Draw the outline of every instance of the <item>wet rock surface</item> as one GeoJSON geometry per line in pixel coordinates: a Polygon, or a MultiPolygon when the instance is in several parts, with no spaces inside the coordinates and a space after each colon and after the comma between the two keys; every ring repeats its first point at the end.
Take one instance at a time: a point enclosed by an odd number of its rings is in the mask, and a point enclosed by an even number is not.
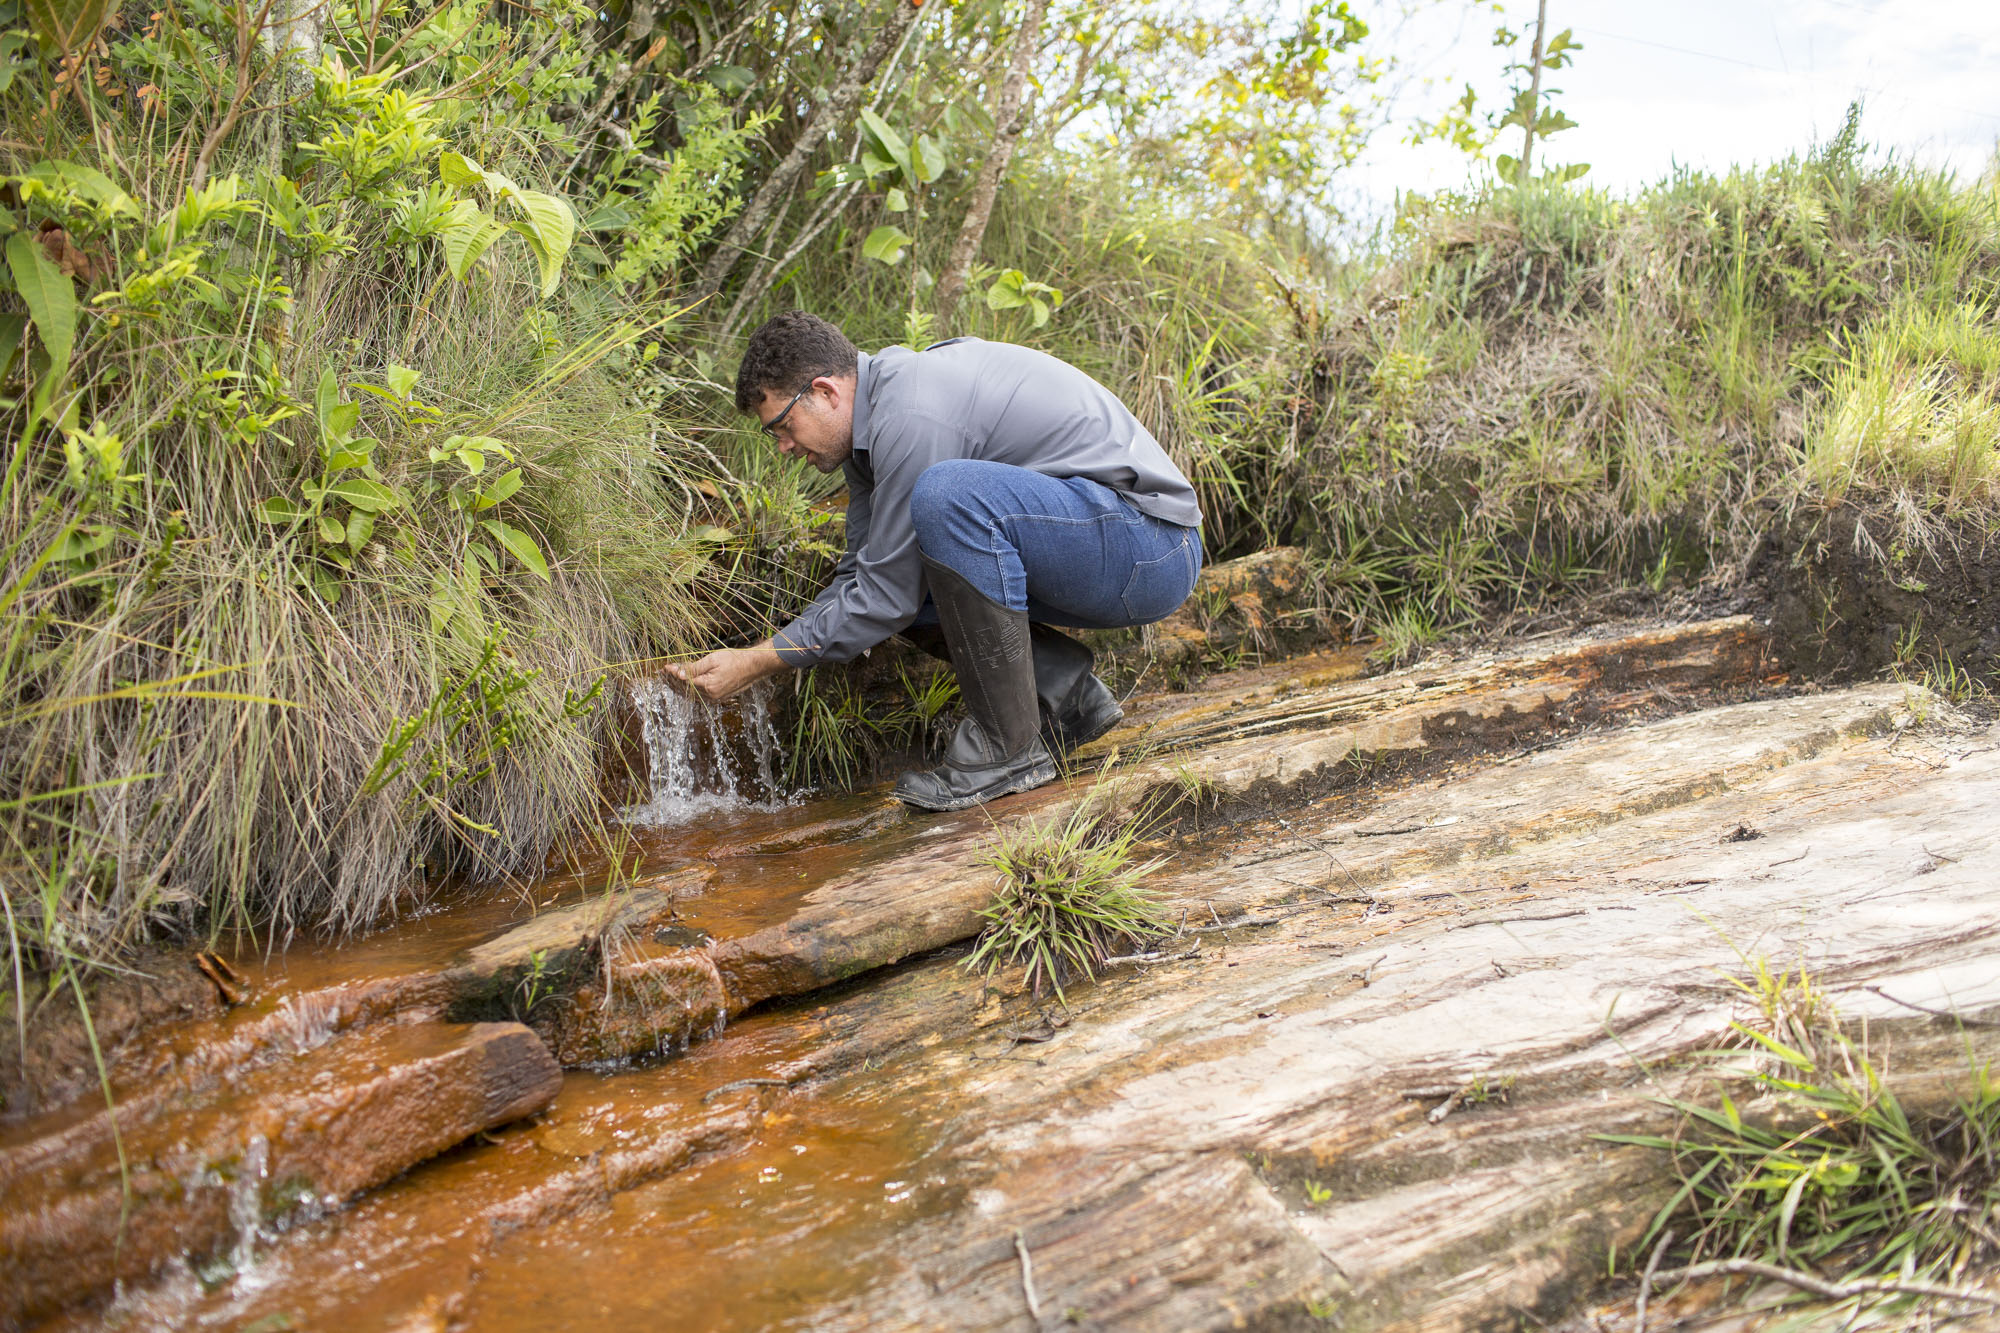
{"type": "Polygon", "coordinates": [[[0,1153],[0,1189],[8,1201],[0,1222],[0,1320],[15,1321],[49,1313],[116,1280],[143,1278],[172,1255],[198,1262],[220,1255],[240,1234],[305,1208],[329,1208],[488,1127],[517,1119],[547,1106],[561,1086],[561,1072],[543,1044],[519,1024],[413,1024],[366,1031],[261,1067],[246,1078],[195,1091],[185,1107],[157,1107],[147,1120],[128,1120],[109,1152],[96,1140],[36,1141],[0,1153]]]}
{"type": "MultiPolygon", "coordinates": [[[[912,817],[877,796],[664,834],[690,863],[620,895],[537,895],[530,909],[422,921],[345,952],[346,977],[293,959],[292,995],[342,996],[339,1044],[449,1005],[438,979],[479,959],[570,1072],[545,1110],[432,1160],[334,1210],[242,1247],[248,1279],[205,1289],[199,1272],[177,1269],[59,1325],[536,1328],[598,1324],[732,1328],[1242,1327],[1471,1328],[1569,1312],[1670,1191],[1658,1156],[1591,1137],[1671,1126],[1660,1095],[1703,1095],[1711,1076],[1690,1060],[1752,1016],[1729,980],[1753,957],[1808,966],[1850,1022],[1864,1020],[1910,1105],[1943,1104],[2000,1045],[2000,1028],[1957,1026],[1931,1012],[2000,1017],[2000,899],[1992,892],[2000,728],[1955,723],[1937,699],[1897,683],[1803,692],[1774,677],[1758,627],[1742,619],[1539,641],[1368,679],[1354,654],[1303,659],[1129,702],[1129,726],[1091,749],[1073,782],[955,818],[912,817]],[[1109,813],[1149,811],[1172,862],[1150,880],[1184,930],[1055,1007],[959,966],[993,881],[980,859],[1000,824],[1057,817],[1087,798],[1109,813]]],[[[271,1028],[256,998],[230,1021],[271,1028]]]]}

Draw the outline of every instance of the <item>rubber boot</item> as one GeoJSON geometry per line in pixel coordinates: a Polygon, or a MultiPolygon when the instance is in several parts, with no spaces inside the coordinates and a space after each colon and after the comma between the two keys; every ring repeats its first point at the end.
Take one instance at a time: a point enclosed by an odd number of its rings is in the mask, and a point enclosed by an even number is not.
{"type": "MultiPolygon", "coordinates": [[[[1112,729],[1123,719],[1122,709],[1108,687],[1092,673],[1094,654],[1088,647],[1047,625],[1031,622],[1030,633],[1036,692],[1041,711],[1040,736],[1052,755],[1060,759],[1112,729]]],[[[948,664],[952,659],[940,625],[912,625],[901,631],[902,637],[917,649],[948,664]]]]}
{"type": "Polygon", "coordinates": [[[937,768],[902,774],[893,794],[906,803],[933,811],[957,810],[1045,784],[1058,776],[1055,761],[1040,737],[1040,707],[1036,696],[1027,615],[992,602],[952,569],[925,559],[924,568],[959,682],[966,713],[937,768]]]}
{"type": "Polygon", "coordinates": [[[1123,720],[1123,712],[1111,690],[1093,674],[1094,653],[1085,645],[1047,625],[1035,624],[1030,627],[1036,691],[1042,712],[1041,736],[1051,753],[1061,758],[1103,735],[1123,720]]]}

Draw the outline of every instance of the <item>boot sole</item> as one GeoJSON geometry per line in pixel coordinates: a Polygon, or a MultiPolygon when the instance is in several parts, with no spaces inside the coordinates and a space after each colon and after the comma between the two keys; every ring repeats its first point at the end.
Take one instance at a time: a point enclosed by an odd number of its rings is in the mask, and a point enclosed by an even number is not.
{"type": "Polygon", "coordinates": [[[1045,767],[1039,766],[1001,785],[1000,789],[943,801],[934,801],[903,791],[899,783],[893,794],[896,799],[912,807],[936,813],[952,812],[988,803],[1006,796],[1038,788],[1055,780],[1059,775],[1058,765],[1052,760],[1045,767]]]}

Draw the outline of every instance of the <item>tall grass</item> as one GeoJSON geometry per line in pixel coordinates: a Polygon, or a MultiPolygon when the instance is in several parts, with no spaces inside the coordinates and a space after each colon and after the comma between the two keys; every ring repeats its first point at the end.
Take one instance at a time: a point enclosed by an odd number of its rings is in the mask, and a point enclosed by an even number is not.
{"type": "Polygon", "coordinates": [[[537,85],[558,101],[586,56],[526,66],[507,63],[558,31],[559,15],[508,26],[454,13],[415,23],[417,48],[463,43],[469,63],[440,62],[416,79],[369,83],[364,52],[311,73],[281,56],[247,11],[128,15],[94,52],[95,77],[53,95],[32,72],[4,95],[13,135],[0,148],[23,244],[65,264],[60,284],[79,308],[70,349],[47,305],[28,302],[29,337],[5,364],[8,462],[0,509],[0,784],[23,798],[0,805],[0,887],[6,892],[10,989],[69,964],[107,962],[147,934],[359,928],[413,905],[444,875],[484,882],[536,873],[559,840],[598,827],[596,736],[606,664],[689,643],[703,619],[696,584],[715,576],[695,532],[706,464],[651,420],[663,392],[650,351],[672,309],[586,290],[574,280],[604,259],[591,240],[535,248],[508,234],[459,272],[439,229],[454,202],[507,215],[498,186],[454,188],[437,174],[448,149],[531,186],[604,190],[607,180],[566,181],[542,104],[492,94],[537,85]]]}

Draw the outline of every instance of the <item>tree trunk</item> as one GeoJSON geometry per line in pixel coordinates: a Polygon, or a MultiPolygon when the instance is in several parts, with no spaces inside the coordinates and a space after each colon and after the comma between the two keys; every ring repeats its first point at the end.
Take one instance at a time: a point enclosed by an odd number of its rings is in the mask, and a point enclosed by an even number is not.
{"type": "Polygon", "coordinates": [[[1517,184],[1525,186],[1532,177],[1532,156],[1535,134],[1535,125],[1539,115],[1539,100],[1543,58],[1547,0],[1539,0],[1537,24],[1531,52],[1531,79],[1530,102],[1524,128],[1524,142],[1518,171],[1517,184]]]}
{"type": "Polygon", "coordinates": [[[821,142],[854,114],[863,91],[919,14],[919,6],[907,0],[891,0],[890,10],[859,61],[850,67],[825,101],[813,115],[784,158],[776,166],[731,225],[702,270],[699,287],[704,294],[718,293],[753,240],[760,232],[781,200],[787,197],[821,142]]]}
{"type": "Polygon", "coordinates": [[[1015,41],[1009,71],[1003,84],[996,113],[993,140],[973,194],[972,200],[938,285],[935,305],[940,322],[950,323],[968,281],[970,268],[979,250],[1000,185],[1026,122],[1023,107],[1030,64],[1038,48],[1039,34],[1049,0],[1028,0],[1015,41]]]}

